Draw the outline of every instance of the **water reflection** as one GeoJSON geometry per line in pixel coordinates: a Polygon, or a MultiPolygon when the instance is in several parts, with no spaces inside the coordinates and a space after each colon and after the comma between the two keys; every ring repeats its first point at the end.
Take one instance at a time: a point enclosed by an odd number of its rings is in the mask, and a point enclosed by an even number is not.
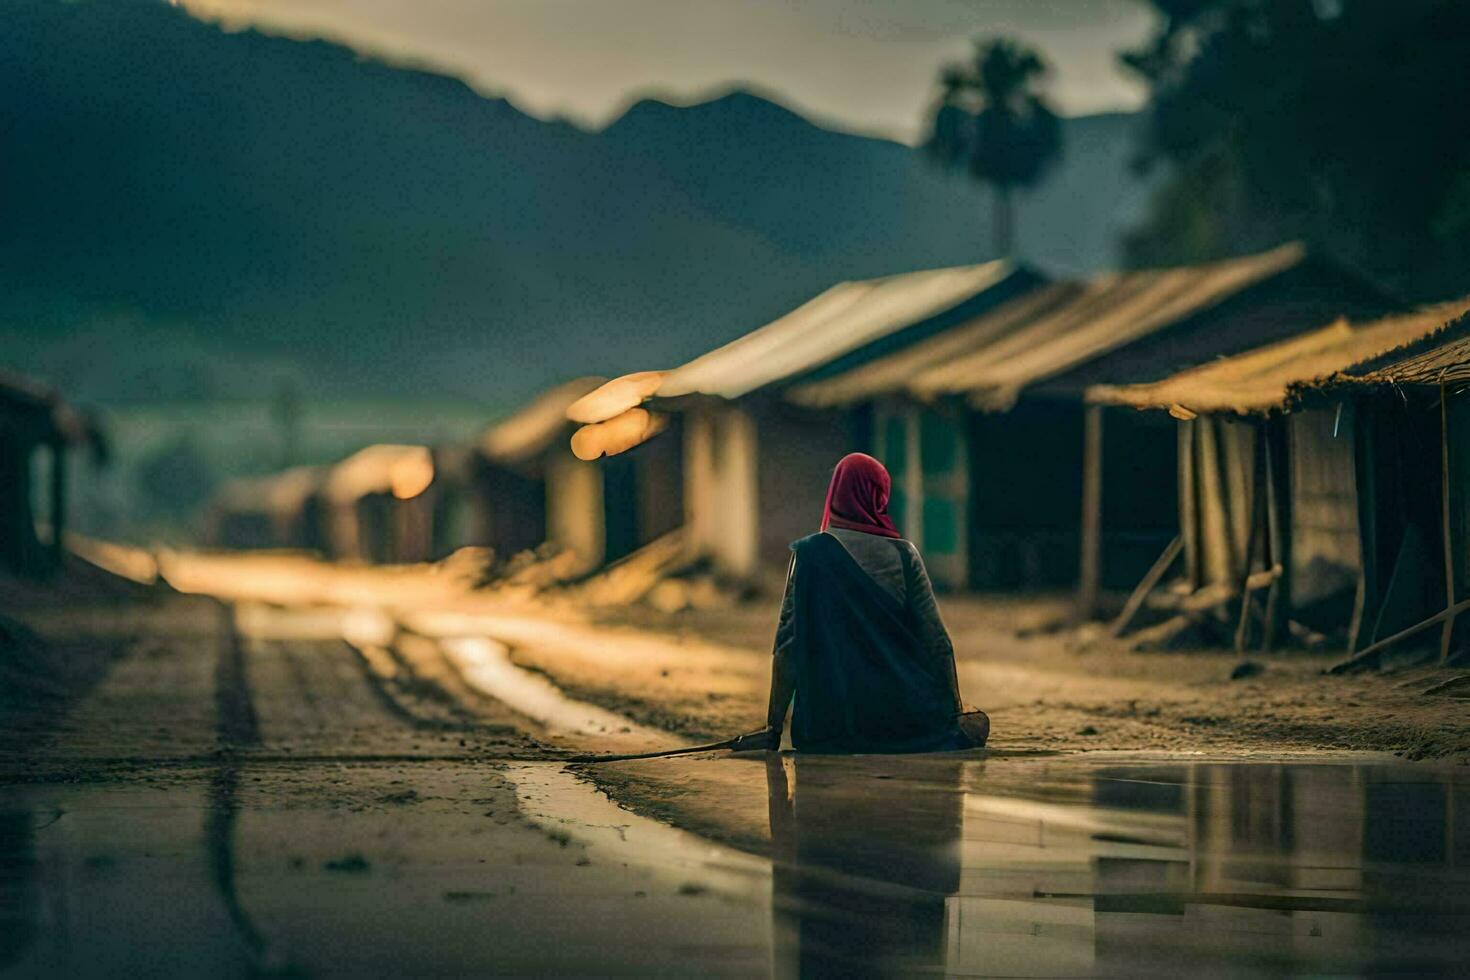
{"type": "Polygon", "coordinates": [[[773,880],[776,947],[773,959],[775,976],[852,976],[889,974],[943,962],[946,949],[946,901],[959,888],[962,817],[961,762],[949,760],[927,767],[921,782],[901,777],[901,761],[873,762],[865,772],[862,793],[853,793],[851,766],[831,757],[800,756],[787,760],[771,758],[766,765],[775,862],[773,880]]]}
{"type": "Polygon", "coordinates": [[[774,855],[775,973],[779,976],[942,971],[978,975],[1179,975],[1182,971],[1264,973],[1458,973],[1470,954],[1470,773],[1405,766],[1215,764],[1099,766],[1064,763],[1035,767],[928,758],[904,760],[800,759],[770,762],[766,770],[774,855]]]}

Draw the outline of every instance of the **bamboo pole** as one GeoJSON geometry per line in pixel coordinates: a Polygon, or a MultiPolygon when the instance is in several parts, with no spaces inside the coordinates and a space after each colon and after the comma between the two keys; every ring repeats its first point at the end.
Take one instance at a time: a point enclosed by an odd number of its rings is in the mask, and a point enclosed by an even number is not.
{"type": "Polygon", "coordinates": [[[1258,423],[1253,430],[1252,456],[1253,460],[1249,509],[1249,525],[1245,555],[1241,571],[1241,606],[1234,638],[1234,648],[1237,655],[1244,652],[1249,629],[1249,615],[1253,604],[1248,584],[1262,532],[1265,504],[1265,441],[1263,424],[1258,423]]]}
{"type": "Polygon", "coordinates": [[[49,444],[51,458],[50,485],[51,504],[50,509],[51,533],[50,547],[53,566],[60,567],[64,553],[64,540],[67,512],[67,460],[65,443],[58,439],[49,444]]]}
{"type": "Polygon", "coordinates": [[[1358,667],[1365,667],[1376,661],[1385,649],[1396,643],[1419,633],[1470,608],[1470,600],[1464,600],[1440,611],[1418,623],[1373,644],[1356,654],[1330,668],[1328,673],[1335,674],[1343,673],[1358,667]]]}
{"type": "Polygon", "coordinates": [[[1268,593],[1262,649],[1269,653],[1285,626],[1292,606],[1290,569],[1291,564],[1292,514],[1291,485],[1290,434],[1286,417],[1277,416],[1266,423],[1267,435],[1268,536],[1269,550],[1268,565],[1281,567],[1285,571],[1273,583],[1268,593]]]}
{"type": "MultiPolygon", "coordinates": [[[[1448,439],[1447,390],[1445,384],[1440,383],[1441,457],[1442,473],[1441,486],[1442,502],[1441,513],[1447,609],[1454,606],[1456,596],[1454,557],[1451,522],[1450,477],[1450,455],[1448,439]]],[[[1449,658],[1456,618],[1451,614],[1445,620],[1441,634],[1439,661],[1443,665],[1449,658]]]]}
{"type": "Polygon", "coordinates": [[[1102,405],[1087,405],[1084,416],[1084,443],[1082,496],[1081,558],[1079,580],[1079,617],[1089,620],[1096,612],[1100,586],[1102,466],[1102,405]]]}
{"type": "Polygon", "coordinates": [[[1183,538],[1180,534],[1169,543],[1130,595],[1123,609],[1110,626],[1108,632],[1113,637],[1120,637],[1148,596],[1183,551],[1183,538]]]}

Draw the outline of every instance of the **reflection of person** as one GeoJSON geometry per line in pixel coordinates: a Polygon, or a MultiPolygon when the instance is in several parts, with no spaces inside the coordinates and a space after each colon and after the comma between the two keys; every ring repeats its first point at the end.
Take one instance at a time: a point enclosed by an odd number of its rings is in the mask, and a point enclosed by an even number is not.
{"type": "Polygon", "coordinates": [[[959,890],[963,795],[959,788],[964,761],[951,757],[886,763],[799,754],[792,761],[773,754],[766,759],[773,866],[776,976],[876,976],[941,971],[947,950],[946,899],[959,890]]]}
{"type": "Polygon", "coordinates": [[[827,495],[820,533],[795,541],[775,644],[772,685],[765,729],[740,737],[736,750],[776,749],[788,707],[793,701],[791,742],[799,752],[927,752],[983,746],[989,727],[983,712],[963,713],[952,645],[937,608],[931,583],[916,548],[899,534],[887,512],[892,479],[880,462],[870,456],[854,453],[837,464],[827,495]]]}

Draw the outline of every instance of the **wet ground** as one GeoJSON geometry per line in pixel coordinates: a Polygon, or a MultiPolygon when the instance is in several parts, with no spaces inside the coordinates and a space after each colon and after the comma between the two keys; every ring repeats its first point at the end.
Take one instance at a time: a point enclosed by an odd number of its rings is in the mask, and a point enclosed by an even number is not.
{"type": "Polygon", "coordinates": [[[840,758],[721,754],[593,765],[564,762],[569,754],[688,745],[690,732],[574,695],[553,671],[528,668],[571,656],[588,635],[561,622],[522,615],[394,614],[377,605],[238,604],[181,596],[142,606],[46,609],[24,617],[38,634],[107,652],[105,668],[82,678],[55,712],[8,716],[0,737],[0,971],[15,976],[149,976],[473,974],[819,976],[904,973],[1015,976],[1458,974],[1470,959],[1470,767],[1311,750],[1245,759],[1200,741],[1188,750],[1059,752],[1018,740],[951,756],[840,758]]]}

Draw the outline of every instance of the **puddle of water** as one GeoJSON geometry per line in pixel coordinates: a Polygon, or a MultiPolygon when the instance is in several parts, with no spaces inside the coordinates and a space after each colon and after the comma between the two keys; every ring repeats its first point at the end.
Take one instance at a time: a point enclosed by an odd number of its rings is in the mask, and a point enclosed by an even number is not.
{"type": "Polygon", "coordinates": [[[239,973],[262,961],[347,974],[387,964],[440,972],[650,972],[787,976],[917,973],[957,975],[1078,976],[1461,974],[1470,954],[1470,773],[1411,766],[1096,762],[928,757],[772,757],[762,764],[693,758],[601,766],[619,799],[658,803],[667,821],[634,815],[556,764],[519,764],[504,772],[479,766],[239,768],[223,793],[205,778],[157,789],[105,784],[0,788],[0,967],[28,975],[131,971],[155,976],[239,973]],[[711,843],[729,813],[764,833],[769,859],[711,843]]]}
{"type": "Polygon", "coordinates": [[[585,845],[593,857],[609,862],[646,865],[670,887],[709,892],[758,908],[765,919],[757,922],[761,933],[769,933],[770,862],[632,812],[620,806],[599,789],[560,766],[528,763],[507,765],[505,771],[516,787],[522,814],[554,835],[564,835],[585,845]]]}
{"type": "Polygon", "coordinates": [[[1460,974],[1470,946],[1470,773],[1410,766],[1198,763],[1096,763],[1086,760],[981,760],[934,757],[788,758],[760,767],[725,764],[722,779],[707,778],[708,760],[632,763],[605,777],[617,796],[715,836],[745,836],[750,797],[766,797],[772,855],[773,960],[779,973],[824,975],[867,971],[1021,976],[1360,973],[1460,974]]]}
{"type": "Polygon", "coordinates": [[[643,751],[678,747],[687,744],[672,734],[643,726],[622,715],[570,697],[544,676],[517,666],[511,661],[508,647],[487,637],[449,637],[440,641],[443,650],[467,683],[483,693],[498,700],[542,725],[553,735],[575,738],[581,745],[589,745],[588,738],[596,738],[595,747],[606,752],[643,751]]]}

